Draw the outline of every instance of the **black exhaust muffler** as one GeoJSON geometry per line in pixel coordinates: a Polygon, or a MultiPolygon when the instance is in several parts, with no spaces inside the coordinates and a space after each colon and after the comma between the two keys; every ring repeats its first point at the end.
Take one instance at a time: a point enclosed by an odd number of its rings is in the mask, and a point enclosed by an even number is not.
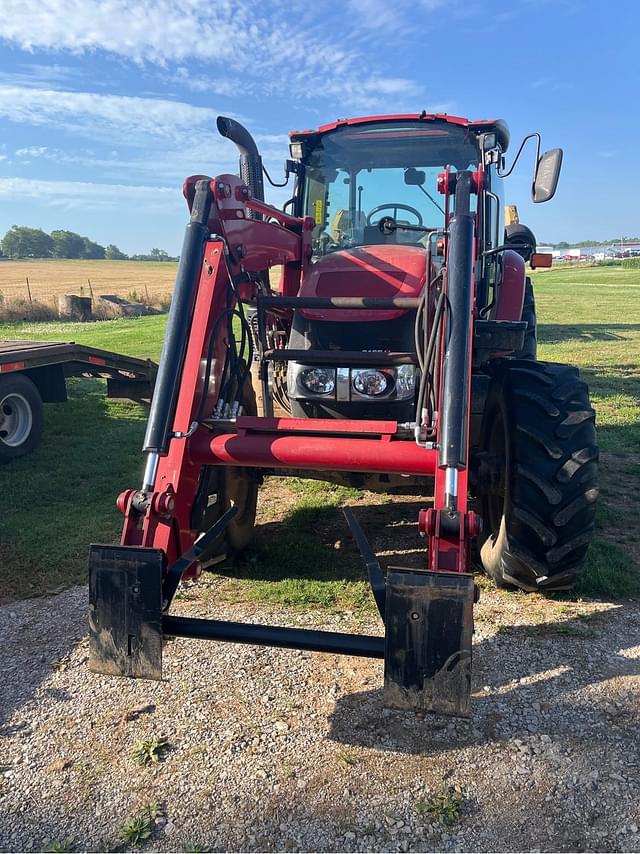
{"type": "MultiPolygon", "coordinates": [[[[247,129],[238,122],[231,118],[221,116],[217,117],[217,128],[221,135],[235,143],[240,153],[239,173],[243,182],[250,188],[253,198],[264,202],[264,189],[262,160],[255,141],[247,129]]],[[[262,219],[262,214],[250,211],[251,218],[262,219]]]]}

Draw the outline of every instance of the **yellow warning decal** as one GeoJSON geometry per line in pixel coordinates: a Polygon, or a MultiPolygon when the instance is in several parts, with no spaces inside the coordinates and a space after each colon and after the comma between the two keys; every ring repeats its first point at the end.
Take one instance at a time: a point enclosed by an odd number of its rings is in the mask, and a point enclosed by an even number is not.
{"type": "Polygon", "coordinates": [[[317,198],[314,203],[314,217],[316,225],[320,225],[324,223],[324,206],[322,198],[317,198]]]}

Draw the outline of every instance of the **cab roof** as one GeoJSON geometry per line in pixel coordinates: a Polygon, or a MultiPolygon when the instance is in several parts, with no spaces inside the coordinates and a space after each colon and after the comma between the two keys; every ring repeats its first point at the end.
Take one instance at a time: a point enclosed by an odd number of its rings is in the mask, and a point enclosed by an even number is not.
{"type": "Polygon", "coordinates": [[[444,122],[466,128],[475,133],[486,133],[495,132],[499,143],[503,151],[507,151],[510,135],[506,122],[500,119],[484,119],[472,121],[466,118],[442,114],[430,114],[424,112],[417,114],[406,114],[371,116],[342,119],[323,125],[316,129],[309,129],[289,132],[290,142],[304,142],[331,132],[343,127],[372,123],[421,121],[427,123],[437,121],[444,122]]]}

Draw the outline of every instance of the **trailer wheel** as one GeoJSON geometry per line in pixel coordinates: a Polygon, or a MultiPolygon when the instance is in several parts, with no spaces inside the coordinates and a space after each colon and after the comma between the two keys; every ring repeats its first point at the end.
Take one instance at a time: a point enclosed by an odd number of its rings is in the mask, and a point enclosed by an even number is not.
{"type": "Polygon", "coordinates": [[[498,586],[514,586],[525,590],[557,591],[571,588],[584,568],[587,550],[593,534],[597,485],[598,448],[596,443],[595,414],[590,404],[587,385],[580,379],[577,369],[564,365],[523,360],[500,360],[495,363],[482,425],[481,442],[486,476],[479,480],[478,501],[485,528],[479,540],[481,562],[485,570],[498,586]]]}
{"type": "Polygon", "coordinates": [[[0,378],[0,463],[7,463],[34,450],[40,442],[43,428],[43,411],[42,400],[35,384],[27,377],[21,374],[12,374],[0,378]]]}

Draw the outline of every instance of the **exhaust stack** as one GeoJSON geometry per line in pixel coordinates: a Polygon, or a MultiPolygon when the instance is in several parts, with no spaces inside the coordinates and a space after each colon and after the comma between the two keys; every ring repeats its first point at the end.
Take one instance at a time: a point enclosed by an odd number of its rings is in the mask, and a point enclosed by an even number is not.
{"type": "MultiPolygon", "coordinates": [[[[264,192],[262,160],[257,148],[255,141],[247,129],[238,122],[231,118],[220,116],[217,119],[217,127],[220,134],[235,143],[240,153],[239,173],[242,180],[249,187],[254,198],[264,202],[264,192]]],[[[250,212],[251,218],[262,219],[261,215],[255,212],[250,212]]]]}

